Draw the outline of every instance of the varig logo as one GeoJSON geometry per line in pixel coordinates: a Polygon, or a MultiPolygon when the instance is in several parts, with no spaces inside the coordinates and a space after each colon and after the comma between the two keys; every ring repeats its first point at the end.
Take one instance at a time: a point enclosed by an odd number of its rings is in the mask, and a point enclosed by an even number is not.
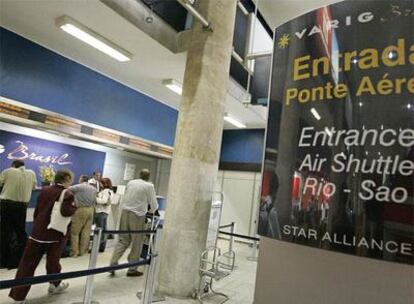
{"type": "MultiPolygon", "coordinates": [[[[343,20],[336,19],[332,19],[327,11],[327,7],[319,10],[321,16],[321,20],[320,24],[316,24],[312,26],[304,28],[294,33],[293,36],[300,40],[304,39],[306,37],[311,37],[315,35],[319,35],[323,36],[330,31],[339,29],[343,27],[347,27],[351,26],[355,23],[368,23],[375,19],[375,15],[371,12],[364,12],[355,17],[351,16],[345,16],[343,20]]],[[[285,33],[279,38],[278,42],[278,46],[280,49],[284,49],[288,46],[291,39],[291,35],[285,33]]]]}
{"type": "Polygon", "coordinates": [[[285,34],[279,39],[278,44],[279,48],[283,48],[282,49],[286,48],[289,44],[290,39],[291,39],[289,34],[285,34]]]}

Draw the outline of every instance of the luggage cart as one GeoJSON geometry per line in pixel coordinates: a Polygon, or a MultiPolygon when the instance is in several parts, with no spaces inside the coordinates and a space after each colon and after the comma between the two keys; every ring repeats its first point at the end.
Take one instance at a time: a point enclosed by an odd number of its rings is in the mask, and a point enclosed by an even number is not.
{"type": "Polygon", "coordinates": [[[221,216],[222,207],[224,199],[223,193],[219,192],[212,192],[212,208],[210,214],[209,229],[209,233],[208,233],[206,250],[201,253],[200,262],[199,274],[201,278],[199,287],[193,294],[193,298],[197,299],[200,303],[204,303],[203,300],[211,297],[217,295],[224,297],[224,301],[220,302],[222,303],[226,302],[229,298],[225,293],[216,292],[213,288],[213,282],[218,281],[228,276],[234,268],[234,260],[231,255],[227,253],[222,255],[221,250],[217,245],[217,241],[221,216]]]}
{"type": "Polygon", "coordinates": [[[196,296],[197,300],[201,303],[205,303],[202,301],[215,295],[224,297],[224,300],[220,304],[225,302],[230,299],[225,293],[218,292],[213,289],[213,282],[218,281],[228,276],[231,272],[232,265],[225,262],[228,257],[221,254],[220,248],[216,247],[210,247],[205,250],[201,255],[200,260],[200,267],[199,271],[201,278],[201,283],[199,291],[196,296]]]}

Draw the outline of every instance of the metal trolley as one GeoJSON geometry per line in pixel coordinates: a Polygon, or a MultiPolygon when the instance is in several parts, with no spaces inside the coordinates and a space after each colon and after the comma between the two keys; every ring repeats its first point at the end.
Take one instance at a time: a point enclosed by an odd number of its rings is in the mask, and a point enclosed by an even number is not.
{"type": "Polygon", "coordinates": [[[222,193],[213,193],[212,200],[212,208],[210,216],[209,231],[208,242],[206,250],[201,253],[200,262],[199,274],[201,278],[199,289],[195,291],[193,295],[200,303],[204,303],[203,299],[209,298],[215,295],[224,297],[224,299],[221,303],[225,302],[230,298],[225,294],[214,290],[213,285],[213,281],[218,281],[228,276],[234,269],[235,257],[232,244],[231,244],[229,252],[222,254],[221,249],[217,247],[217,242],[222,206],[224,198],[222,193]]]}

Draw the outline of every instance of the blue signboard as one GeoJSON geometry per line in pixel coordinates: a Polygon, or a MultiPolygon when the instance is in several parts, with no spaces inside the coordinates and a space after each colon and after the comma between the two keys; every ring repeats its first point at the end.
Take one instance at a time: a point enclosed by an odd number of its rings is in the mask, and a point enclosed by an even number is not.
{"type": "Polygon", "coordinates": [[[75,176],[74,182],[76,182],[81,174],[91,175],[93,171],[97,171],[102,172],[104,166],[105,156],[104,152],[97,151],[37,138],[0,130],[0,171],[9,168],[13,160],[21,160],[25,162],[26,168],[31,169],[37,174],[39,184],[41,180],[40,175],[40,167],[47,167],[52,166],[56,171],[60,169],[67,168],[74,172],[75,176]]]}

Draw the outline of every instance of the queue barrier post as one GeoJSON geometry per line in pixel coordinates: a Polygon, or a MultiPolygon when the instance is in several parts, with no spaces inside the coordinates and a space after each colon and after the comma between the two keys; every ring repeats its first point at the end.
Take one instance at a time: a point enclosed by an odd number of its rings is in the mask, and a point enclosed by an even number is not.
{"type": "Polygon", "coordinates": [[[257,251],[258,247],[258,241],[256,240],[254,240],[252,244],[252,252],[250,257],[247,257],[248,262],[249,261],[256,262],[258,261],[258,249],[257,251]]]}
{"type": "Polygon", "coordinates": [[[230,226],[230,235],[228,251],[222,255],[225,257],[226,257],[226,263],[228,267],[228,270],[232,271],[236,269],[237,268],[235,265],[236,255],[234,249],[234,245],[235,239],[234,235],[236,230],[236,224],[235,222],[231,222],[230,226]]]}
{"type": "Polygon", "coordinates": [[[256,237],[248,236],[230,232],[228,232],[220,230],[219,233],[226,235],[233,236],[231,237],[236,237],[253,241],[252,245],[251,243],[252,249],[252,255],[249,257],[247,257],[247,260],[252,261],[257,261],[258,259],[257,255],[258,249],[258,245],[260,241],[260,239],[256,237]]]}
{"type": "MultiPolygon", "coordinates": [[[[142,296],[141,303],[144,304],[149,304],[153,303],[153,296],[155,292],[155,280],[156,268],[158,260],[159,248],[161,237],[161,229],[159,229],[155,232],[153,246],[152,248],[150,265],[147,272],[144,290],[142,293],[137,294],[138,297],[142,296]]],[[[165,299],[160,299],[156,301],[161,301],[165,299]]]]}
{"type": "MultiPolygon", "coordinates": [[[[102,229],[97,227],[94,231],[93,236],[93,240],[91,252],[90,256],[88,269],[95,269],[96,267],[100,243],[102,236],[102,229]]],[[[96,304],[100,303],[96,301],[93,301],[93,289],[94,285],[93,283],[94,279],[94,275],[89,275],[86,279],[85,291],[84,292],[83,304],[96,304]]]]}
{"type": "MultiPolygon", "coordinates": [[[[234,236],[232,235],[230,236],[229,248],[229,252],[233,252],[234,244],[234,236]]],[[[233,222],[232,221],[230,230],[231,234],[233,234],[234,234],[236,229],[236,224],[237,223],[233,222]]]]}

